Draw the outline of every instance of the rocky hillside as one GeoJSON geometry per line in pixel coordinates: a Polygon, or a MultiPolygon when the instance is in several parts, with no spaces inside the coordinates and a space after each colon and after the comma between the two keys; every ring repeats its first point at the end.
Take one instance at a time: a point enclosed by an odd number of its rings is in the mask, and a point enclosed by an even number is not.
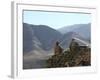
{"type": "Polygon", "coordinates": [[[62,53],[58,55],[54,55],[50,57],[47,61],[47,67],[50,68],[63,67],[67,67],[82,66],[90,66],[91,64],[91,55],[90,48],[89,48],[85,46],[80,46],[78,48],[72,47],[73,49],[73,51],[69,50],[71,49],[68,49],[62,53]]]}

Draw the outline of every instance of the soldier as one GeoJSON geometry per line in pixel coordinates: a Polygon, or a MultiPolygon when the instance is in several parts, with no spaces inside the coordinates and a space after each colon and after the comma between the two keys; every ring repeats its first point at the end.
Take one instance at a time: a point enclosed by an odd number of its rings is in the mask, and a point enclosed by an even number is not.
{"type": "Polygon", "coordinates": [[[54,46],[54,51],[55,55],[61,54],[63,50],[59,45],[59,42],[57,40],[55,47],[54,46]]]}
{"type": "Polygon", "coordinates": [[[73,53],[78,51],[79,49],[79,45],[76,41],[75,43],[75,39],[72,39],[71,43],[69,47],[71,52],[73,53]]]}

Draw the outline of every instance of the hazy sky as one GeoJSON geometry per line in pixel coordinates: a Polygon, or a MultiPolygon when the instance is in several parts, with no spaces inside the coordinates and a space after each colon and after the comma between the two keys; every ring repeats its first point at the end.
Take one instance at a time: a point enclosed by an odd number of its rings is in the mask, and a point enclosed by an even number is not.
{"type": "Polygon", "coordinates": [[[84,24],[92,22],[91,21],[91,14],[76,13],[68,13],[54,12],[50,12],[36,11],[24,11],[23,14],[24,12],[23,17],[23,22],[36,25],[47,25],[55,29],[58,29],[65,26],[76,24],[84,24]]]}

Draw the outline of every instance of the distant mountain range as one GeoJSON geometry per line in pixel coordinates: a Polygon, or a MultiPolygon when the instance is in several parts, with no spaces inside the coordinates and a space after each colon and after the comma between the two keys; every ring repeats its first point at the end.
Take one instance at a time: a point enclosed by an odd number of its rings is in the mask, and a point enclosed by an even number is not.
{"type": "Polygon", "coordinates": [[[66,26],[59,29],[57,30],[59,31],[63,34],[65,34],[69,32],[74,32],[78,34],[87,39],[90,39],[91,37],[91,24],[89,23],[87,24],[77,24],[69,26],[66,26]]]}
{"type": "Polygon", "coordinates": [[[42,25],[33,25],[25,23],[23,23],[23,48],[24,52],[28,52],[29,51],[38,49],[49,50],[54,47],[54,45],[56,41],[60,41],[61,42],[61,46],[65,48],[66,47],[68,47],[70,42],[73,37],[75,37],[80,38],[84,40],[84,39],[88,41],[90,41],[91,36],[90,32],[91,34],[91,26],[90,28],[91,24],[90,23],[88,24],[78,24],[66,27],[61,28],[57,30],[54,29],[49,27],[50,26],[42,25]]]}

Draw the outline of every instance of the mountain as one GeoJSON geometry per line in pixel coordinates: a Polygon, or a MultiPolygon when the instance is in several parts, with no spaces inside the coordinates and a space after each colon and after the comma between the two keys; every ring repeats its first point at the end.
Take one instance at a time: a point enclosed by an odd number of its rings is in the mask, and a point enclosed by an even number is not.
{"type": "Polygon", "coordinates": [[[23,23],[23,48],[24,52],[28,52],[32,50],[37,48],[37,47],[42,49],[45,50],[49,50],[55,45],[51,45],[55,43],[55,41],[56,41],[63,35],[58,31],[56,30],[49,27],[50,26],[42,25],[33,25],[25,23],[23,23]]]}
{"type": "Polygon", "coordinates": [[[48,50],[52,48],[51,47],[55,46],[53,45],[51,45],[55,43],[55,41],[57,41],[62,35],[60,32],[54,29],[49,27],[50,26],[42,25],[33,25],[31,26],[35,34],[35,35],[42,45],[42,47],[44,50],[48,50]]]}
{"type": "Polygon", "coordinates": [[[59,39],[60,43],[60,47],[61,45],[64,49],[68,48],[73,38],[77,38],[88,42],[85,38],[78,34],[74,32],[69,32],[65,34],[62,36],[63,37],[59,39]]]}
{"type": "Polygon", "coordinates": [[[43,51],[43,50],[47,51],[54,47],[54,45],[56,41],[60,41],[61,42],[60,45],[65,48],[69,46],[70,42],[73,37],[76,37],[80,39],[90,41],[90,31],[91,33],[90,29],[91,31],[90,26],[91,26],[90,22],[89,24],[79,24],[73,25],[69,27],[65,27],[61,29],[57,30],[54,29],[49,27],[50,26],[42,25],[33,25],[25,23],[23,23],[23,50],[24,52],[28,52],[33,50],[42,51],[41,54],[43,51]]]}
{"type": "Polygon", "coordinates": [[[31,25],[24,23],[23,26],[23,49],[24,53],[26,53],[33,50],[33,49],[36,50],[41,50],[41,48],[40,48],[42,44],[40,42],[35,35],[34,31],[31,26],[31,25]]]}
{"type": "Polygon", "coordinates": [[[91,34],[91,24],[90,23],[86,24],[77,24],[69,26],[67,26],[59,29],[57,30],[63,34],[65,34],[69,32],[74,32],[81,35],[83,37],[89,40],[90,40],[91,36],[90,38],[91,34]]]}

